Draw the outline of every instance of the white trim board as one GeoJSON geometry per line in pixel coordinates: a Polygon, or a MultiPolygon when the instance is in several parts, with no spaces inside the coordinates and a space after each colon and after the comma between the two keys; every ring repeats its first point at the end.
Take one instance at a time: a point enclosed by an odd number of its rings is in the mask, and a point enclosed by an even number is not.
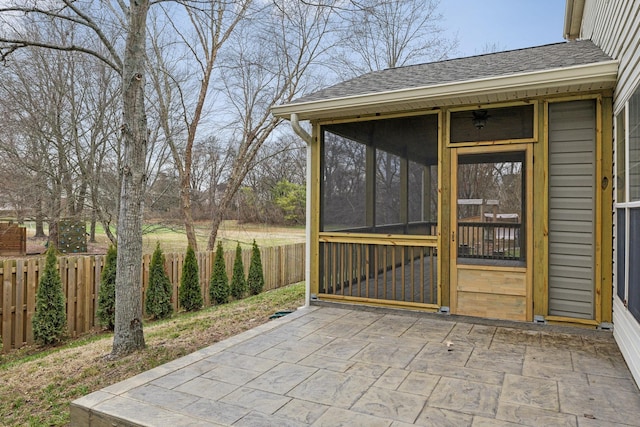
{"type": "Polygon", "coordinates": [[[616,295],[613,301],[613,311],[614,337],[633,377],[637,385],[640,387],[640,325],[631,314],[623,305],[616,295]]]}

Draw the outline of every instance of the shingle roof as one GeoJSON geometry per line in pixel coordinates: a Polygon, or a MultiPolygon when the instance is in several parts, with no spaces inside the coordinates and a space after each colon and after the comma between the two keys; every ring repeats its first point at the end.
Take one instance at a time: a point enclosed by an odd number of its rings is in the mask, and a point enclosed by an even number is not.
{"type": "Polygon", "coordinates": [[[589,40],[581,40],[547,45],[435,62],[389,69],[368,73],[294,100],[292,104],[376,93],[487,78],[498,77],[573,66],[592,64],[612,60],[604,52],[589,40]]]}

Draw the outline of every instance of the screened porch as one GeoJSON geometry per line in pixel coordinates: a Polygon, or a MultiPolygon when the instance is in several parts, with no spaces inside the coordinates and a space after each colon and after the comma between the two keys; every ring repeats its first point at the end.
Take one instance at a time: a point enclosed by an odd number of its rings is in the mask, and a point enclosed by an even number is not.
{"type": "Polygon", "coordinates": [[[402,305],[438,305],[437,266],[438,226],[438,114],[423,114],[405,117],[326,124],[321,126],[321,189],[319,247],[319,295],[372,302],[390,301],[402,305]]]}

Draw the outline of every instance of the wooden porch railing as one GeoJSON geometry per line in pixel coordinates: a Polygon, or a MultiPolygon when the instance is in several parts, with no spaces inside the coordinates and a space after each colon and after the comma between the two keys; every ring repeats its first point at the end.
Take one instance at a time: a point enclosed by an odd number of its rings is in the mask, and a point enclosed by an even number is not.
{"type": "Polygon", "coordinates": [[[355,235],[320,233],[320,274],[319,293],[335,297],[371,300],[393,304],[407,305],[418,304],[438,304],[437,285],[437,237],[425,236],[381,236],[377,235],[359,236],[355,235]]]}
{"type": "Polygon", "coordinates": [[[521,223],[491,223],[469,222],[458,222],[458,257],[463,258],[476,258],[502,260],[521,260],[524,253],[521,249],[521,223]]]}

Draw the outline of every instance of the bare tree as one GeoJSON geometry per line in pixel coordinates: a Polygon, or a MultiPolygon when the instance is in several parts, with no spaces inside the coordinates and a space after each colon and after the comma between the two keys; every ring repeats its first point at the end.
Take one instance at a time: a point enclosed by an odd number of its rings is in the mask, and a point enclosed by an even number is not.
{"type": "Polygon", "coordinates": [[[345,16],[346,22],[339,44],[340,54],[336,56],[337,61],[336,72],[343,78],[392,67],[398,67],[428,61],[435,61],[444,59],[457,48],[457,40],[450,40],[444,36],[444,30],[441,24],[442,15],[438,13],[439,0],[364,0],[356,2],[353,11],[345,16]]]}
{"type": "MultiPolygon", "coordinates": [[[[276,202],[277,195],[274,193],[282,186],[291,186],[304,187],[305,183],[306,151],[304,144],[292,133],[286,133],[281,129],[278,134],[262,146],[251,169],[244,180],[243,185],[236,197],[234,205],[237,209],[236,218],[242,222],[268,223],[281,225],[287,222],[284,213],[276,202]]],[[[302,206],[303,211],[301,216],[304,220],[304,199],[296,201],[302,206]]]]}
{"type": "Polygon", "coordinates": [[[81,52],[103,61],[122,77],[122,125],[123,145],[121,169],[121,183],[118,222],[118,249],[116,292],[116,319],[112,355],[119,356],[144,347],[140,274],[142,249],[141,227],[144,192],[146,182],[145,163],[148,136],[144,94],[146,47],[146,24],[150,0],[134,0],[127,6],[123,0],[114,5],[110,2],[59,0],[46,2],[24,1],[0,8],[0,14],[5,24],[5,30],[0,36],[0,59],[4,60],[21,49],[30,46],[69,52],[81,52]],[[57,22],[72,22],[84,29],[86,38],[77,42],[61,39],[41,40],[24,31],[21,20],[30,18],[43,24],[57,22]],[[123,21],[126,40],[119,40],[117,36],[109,36],[109,24],[116,24],[123,21]],[[106,17],[108,11],[113,14],[111,21],[106,17]]]}
{"type": "Polygon", "coordinates": [[[147,147],[147,122],[144,91],[146,58],[146,24],[149,7],[149,0],[138,0],[130,3],[127,13],[127,35],[122,63],[123,99],[123,121],[122,126],[124,147],[121,172],[122,176],[118,222],[118,248],[116,280],[116,305],[114,339],[112,353],[116,357],[145,347],[142,320],[142,297],[140,280],[142,249],[142,218],[144,193],[146,181],[145,166],[145,158],[147,147]]]}
{"type": "Polygon", "coordinates": [[[195,144],[193,152],[194,156],[192,175],[192,194],[194,198],[193,203],[196,208],[194,213],[198,218],[203,219],[209,218],[209,213],[214,209],[218,202],[221,190],[224,182],[236,157],[236,153],[232,146],[224,143],[214,136],[210,136],[205,139],[195,144]]]}
{"type": "MultiPolygon", "coordinates": [[[[49,221],[50,236],[55,242],[58,219],[62,216],[75,216],[83,212],[86,182],[78,172],[78,159],[73,149],[78,136],[77,124],[82,121],[75,96],[75,82],[77,70],[74,61],[69,61],[68,55],[53,51],[29,48],[20,51],[20,63],[11,62],[6,69],[10,71],[0,84],[3,98],[13,111],[4,118],[8,122],[13,121],[11,141],[4,144],[5,155],[12,157],[12,165],[17,165],[33,178],[23,183],[29,185],[27,193],[42,205],[49,221]]],[[[67,28],[53,26],[48,30],[55,35],[67,33],[67,28]]],[[[31,27],[31,33],[38,33],[39,28],[31,27]]]]}
{"type": "Polygon", "coordinates": [[[228,116],[233,130],[230,137],[237,149],[237,155],[218,204],[213,212],[207,249],[213,250],[220,225],[245,177],[254,165],[258,151],[269,138],[280,122],[270,114],[270,107],[277,104],[288,102],[300,93],[310,89],[311,69],[326,52],[330,45],[325,42],[333,32],[332,3],[327,2],[322,6],[310,6],[300,2],[274,1],[272,8],[258,21],[247,20],[233,33],[233,49],[225,54],[225,67],[222,71],[222,80],[225,90],[228,116]]]}
{"type": "Polygon", "coordinates": [[[185,2],[179,10],[173,5],[161,5],[162,10],[154,21],[152,39],[152,61],[155,66],[150,68],[150,77],[158,101],[157,105],[161,124],[167,143],[171,149],[173,159],[180,181],[180,205],[188,242],[193,249],[198,250],[192,210],[192,177],[193,149],[197,134],[210,92],[210,87],[219,53],[239,23],[244,19],[253,0],[246,0],[231,2],[227,0],[213,0],[208,2],[198,2],[196,6],[185,2]],[[181,77],[187,64],[191,65],[188,80],[181,77]],[[183,49],[177,52],[175,48],[175,38],[182,42],[183,49]],[[163,35],[168,28],[174,37],[167,41],[163,35]],[[190,23],[185,28],[184,22],[190,23]],[[181,64],[175,63],[177,58],[181,64]],[[191,93],[197,94],[194,98],[191,93]]]}

